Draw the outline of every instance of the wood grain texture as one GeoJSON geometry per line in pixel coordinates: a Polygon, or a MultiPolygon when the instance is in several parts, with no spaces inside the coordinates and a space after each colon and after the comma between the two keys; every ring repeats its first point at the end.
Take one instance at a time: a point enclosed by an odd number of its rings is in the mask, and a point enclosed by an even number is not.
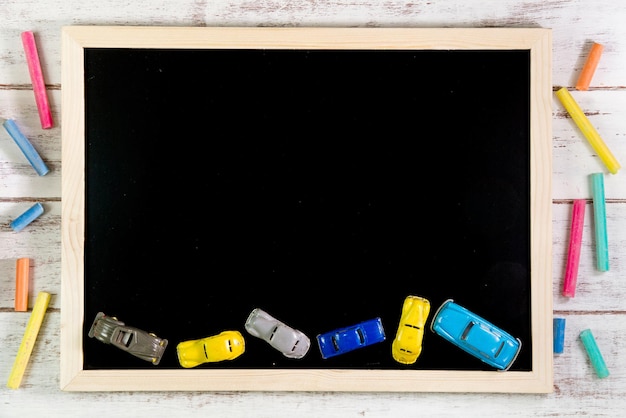
{"type": "Polygon", "coordinates": [[[553,248],[552,261],[554,314],[567,319],[564,354],[554,356],[554,393],[547,395],[492,394],[330,393],[248,392],[66,393],[59,390],[61,239],[61,129],[41,130],[19,34],[25,30],[33,30],[38,41],[44,77],[48,86],[54,120],[61,120],[61,26],[70,25],[284,26],[381,27],[540,27],[553,28],[553,85],[573,88],[593,42],[605,44],[605,50],[588,92],[571,92],[622,165],[626,160],[626,119],[622,118],[626,102],[626,24],[626,9],[620,0],[602,0],[591,3],[580,0],[542,0],[485,2],[480,0],[454,0],[439,2],[397,0],[323,1],[181,0],[177,1],[67,0],[62,2],[9,0],[2,4],[3,25],[0,29],[0,117],[17,119],[52,171],[40,179],[4,131],[0,129],[0,355],[0,377],[7,379],[29,315],[12,311],[16,257],[31,258],[31,296],[46,290],[54,295],[19,391],[0,386],[0,417],[47,416],[51,417],[88,416],[134,417],[139,415],[200,417],[215,416],[248,417],[359,417],[432,416],[443,417],[526,416],[562,417],[587,416],[608,417],[621,416],[626,408],[626,360],[623,348],[626,341],[626,272],[624,267],[626,242],[626,184],[623,172],[605,177],[611,270],[605,273],[596,272],[591,202],[587,203],[576,298],[565,298],[560,295],[565,267],[572,199],[591,197],[588,175],[604,168],[555,97],[553,101],[553,248]],[[597,380],[577,335],[584,328],[592,329],[612,376],[597,380]],[[42,201],[47,212],[21,232],[15,234],[7,224],[35,201],[42,201]]]}

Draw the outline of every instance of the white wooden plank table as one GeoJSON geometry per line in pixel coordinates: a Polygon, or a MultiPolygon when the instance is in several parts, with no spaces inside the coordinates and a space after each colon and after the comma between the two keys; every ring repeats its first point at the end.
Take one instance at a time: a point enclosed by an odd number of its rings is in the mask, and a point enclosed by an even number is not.
{"type": "Polygon", "coordinates": [[[0,417],[57,417],[98,415],[103,417],[168,416],[292,417],[507,416],[622,416],[626,407],[626,245],[626,183],[623,172],[605,177],[609,238],[610,272],[596,272],[589,173],[604,171],[602,163],[555,98],[553,105],[553,265],[554,315],[567,318],[565,352],[554,357],[554,392],[546,395],[520,394],[224,392],[217,393],[171,392],[67,393],[59,390],[59,359],[61,256],[61,127],[61,26],[72,25],[277,26],[474,27],[544,27],[553,29],[553,86],[572,89],[593,41],[606,46],[588,92],[571,92],[621,163],[626,165],[626,24],[626,6],[621,0],[581,1],[449,0],[444,2],[395,0],[328,1],[184,0],[173,1],[79,0],[52,1],[4,0],[0,6],[0,119],[15,118],[52,171],[39,178],[4,130],[0,128],[0,380],[0,417]],[[30,313],[13,312],[15,258],[31,257],[31,307],[38,291],[49,291],[53,296],[21,387],[15,391],[5,386],[30,313]],[[19,33],[30,29],[36,34],[56,126],[49,130],[41,130],[19,33]],[[560,296],[567,252],[572,199],[588,198],[576,298],[568,299],[560,296]],[[577,333],[586,328],[592,329],[612,375],[605,379],[596,378],[577,333]],[[35,201],[43,202],[46,213],[20,233],[13,233],[8,223],[35,201]]]}

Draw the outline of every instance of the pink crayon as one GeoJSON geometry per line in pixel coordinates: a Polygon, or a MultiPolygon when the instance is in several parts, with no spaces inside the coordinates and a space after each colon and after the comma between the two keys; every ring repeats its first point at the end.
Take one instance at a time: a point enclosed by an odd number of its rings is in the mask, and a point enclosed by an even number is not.
{"type": "Polygon", "coordinates": [[[36,103],[39,113],[42,129],[52,128],[53,123],[45,83],[44,83],[42,70],[33,32],[31,31],[24,31],[21,35],[23,45],[25,52],[32,84],[35,96],[36,103]]]}
{"type": "Polygon", "coordinates": [[[568,297],[574,297],[577,279],[582,239],[586,199],[576,199],[573,203],[571,228],[567,262],[563,288],[562,295],[568,297]]]}

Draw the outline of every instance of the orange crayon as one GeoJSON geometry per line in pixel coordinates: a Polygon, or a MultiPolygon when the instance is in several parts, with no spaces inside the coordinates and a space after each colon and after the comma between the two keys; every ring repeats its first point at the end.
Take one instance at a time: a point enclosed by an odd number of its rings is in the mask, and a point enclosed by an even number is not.
{"type": "Polygon", "coordinates": [[[576,84],[576,89],[582,91],[588,90],[591,80],[594,74],[598,64],[604,48],[602,44],[594,43],[591,49],[586,61],[580,74],[578,80],[576,84]]]}
{"type": "Polygon", "coordinates": [[[29,258],[18,258],[16,264],[16,280],[15,303],[15,311],[26,312],[28,308],[29,274],[29,258]]]}

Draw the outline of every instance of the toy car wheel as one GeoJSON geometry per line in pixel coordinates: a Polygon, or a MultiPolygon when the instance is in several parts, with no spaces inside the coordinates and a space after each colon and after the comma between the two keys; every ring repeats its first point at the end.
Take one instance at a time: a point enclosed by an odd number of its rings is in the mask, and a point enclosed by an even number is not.
{"type": "MultiPolygon", "coordinates": [[[[161,346],[165,346],[167,343],[167,341],[162,339],[159,341],[159,345],[161,346]]],[[[159,337],[155,334],[150,332],[149,335],[157,339],[159,339],[159,337]]]]}

